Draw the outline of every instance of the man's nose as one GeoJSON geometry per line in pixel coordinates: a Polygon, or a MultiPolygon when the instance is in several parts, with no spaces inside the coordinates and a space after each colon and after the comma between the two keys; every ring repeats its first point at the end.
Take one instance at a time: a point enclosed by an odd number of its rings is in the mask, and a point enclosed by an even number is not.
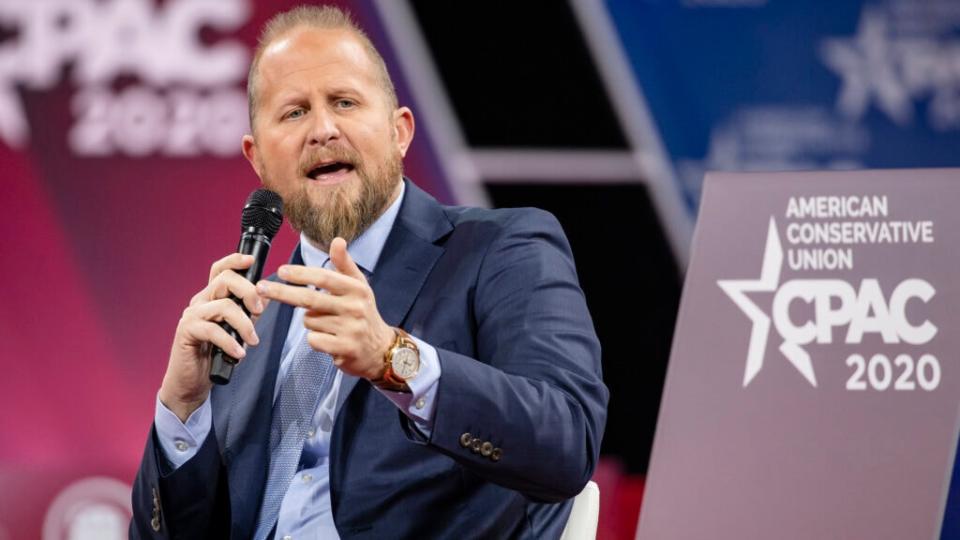
{"type": "Polygon", "coordinates": [[[340,137],[339,127],[335,115],[330,111],[323,108],[319,108],[314,110],[309,138],[309,144],[323,146],[340,137]]]}

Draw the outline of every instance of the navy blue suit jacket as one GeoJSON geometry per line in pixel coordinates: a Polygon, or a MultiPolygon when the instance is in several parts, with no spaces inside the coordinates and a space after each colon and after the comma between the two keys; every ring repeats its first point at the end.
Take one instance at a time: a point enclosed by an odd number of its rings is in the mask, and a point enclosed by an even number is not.
{"type": "MultiPolygon", "coordinates": [[[[428,440],[412,429],[410,420],[366,381],[344,375],[330,449],[330,485],[333,516],[342,538],[559,538],[571,507],[569,499],[579,492],[594,472],[606,417],[608,392],[601,379],[600,347],[578,282],[570,249],[559,223],[549,213],[532,209],[494,210],[443,206],[408,181],[404,201],[371,280],[381,315],[389,325],[399,326],[437,348],[442,374],[438,387],[433,428],[428,440]],[[480,439],[502,450],[499,461],[460,443],[463,437],[480,439]]],[[[252,535],[266,479],[273,390],[293,308],[273,301],[256,324],[261,342],[234,371],[231,384],[212,389],[213,429],[195,457],[175,471],[170,472],[152,430],[134,487],[132,538],[248,538],[252,535]]]]}

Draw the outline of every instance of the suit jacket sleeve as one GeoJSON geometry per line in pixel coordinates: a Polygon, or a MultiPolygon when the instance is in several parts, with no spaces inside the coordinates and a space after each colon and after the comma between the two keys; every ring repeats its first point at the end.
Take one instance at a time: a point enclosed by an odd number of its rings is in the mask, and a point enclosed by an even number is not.
{"type": "MultiPolygon", "coordinates": [[[[596,464],[605,423],[608,392],[601,379],[600,346],[578,281],[570,248],[558,222],[551,214],[537,210],[514,211],[491,243],[479,269],[473,303],[477,359],[438,348],[442,372],[437,394],[436,413],[429,443],[484,479],[521,492],[531,499],[554,502],[575,496],[591,477],[596,464]],[[464,444],[467,434],[498,449],[499,460],[464,444]]],[[[407,425],[408,435],[417,437],[407,425]]]]}
{"type": "Polygon", "coordinates": [[[133,514],[129,533],[130,539],[211,539],[225,537],[229,530],[229,502],[226,483],[227,476],[223,466],[215,434],[212,428],[195,456],[174,471],[168,464],[158,441],[155,429],[151,429],[140,468],[133,486],[132,504],[133,514]]]}

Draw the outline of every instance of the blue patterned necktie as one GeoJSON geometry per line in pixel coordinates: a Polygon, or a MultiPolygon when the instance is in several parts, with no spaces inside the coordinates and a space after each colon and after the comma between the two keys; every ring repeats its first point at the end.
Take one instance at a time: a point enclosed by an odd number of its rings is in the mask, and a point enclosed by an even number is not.
{"type": "Polygon", "coordinates": [[[254,540],[265,540],[277,521],[282,501],[299,464],[306,436],[317,407],[319,398],[327,393],[334,379],[335,370],[330,354],[313,350],[306,340],[306,334],[294,355],[291,366],[281,386],[274,405],[270,439],[270,449],[271,455],[267,481],[254,540]]]}

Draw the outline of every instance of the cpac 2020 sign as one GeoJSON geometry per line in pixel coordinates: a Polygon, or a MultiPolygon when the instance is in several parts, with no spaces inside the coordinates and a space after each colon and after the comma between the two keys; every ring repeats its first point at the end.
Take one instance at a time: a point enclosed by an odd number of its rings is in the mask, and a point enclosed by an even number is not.
{"type": "Polygon", "coordinates": [[[936,538],[942,528],[955,455],[960,387],[957,357],[960,341],[960,217],[954,208],[960,197],[960,169],[806,173],[716,173],[708,176],[682,299],[639,528],[639,538],[687,539],[936,538]]]}
{"type": "Polygon", "coordinates": [[[7,0],[0,3],[0,27],[8,32],[8,38],[0,42],[0,140],[12,148],[23,148],[29,143],[30,133],[25,107],[17,90],[19,85],[28,91],[50,90],[60,84],[68,65],[69,82],[76,86],[70,107],[75,121],[68,134],[69,147],[77,156],[145,155],[188,156],[205,154],[227,156],[239,153],[238,139],[247,131],[246,94],[239,84],[245,80],[250,53],[247,47],[230,36],[247,22],[252,12],[248,0],[171,0],[159,5],[151,1],[109,0],[7,0]],[[213,38],[217,33],[228,37],[213,38]]]}
{"type": "MultiPolygon", "coordinates": [[[[848,329],[840,339],[847,344],[861,344],[865,334],[877,334],[885,344],[925,345],[937,334],[937,326],[927,319],[914,325],[907,316],[907,305],[912,299],[925,305],[935,294],[935,288],[926,279],[910,277],[900,280],[886,296],[877,278],[862,278],[858,285],[842,279],[792,279],[779,284],[784,255],[775,217],[770,217],[760,279],[753,280],[719,280],[718,284],[753,323],[743,385],[748,385],[761,370],[771,320],[782,341],[778,349],[813,387],[818,384],[810,356],[803,346],[811,343],[830,344],[834,341],[834,329],[848,329]],[[745,292],[774,291],[770,318],[765,314],[745,292]],[[811,315],[802,322],[793,320],[791,309],[795,302],[809,304],[811,315]]],[[[882,221],[889,216],[889,198],[884,196],[845,196],[789,197],[785,211],[787,240],[791,245],[786,254],[791,270],[828,272],[854,269],[854,245],[934,243],[933,221],[882,221]]],[[[891,387],[895,368],[899,371],[892,386],[894,390],[936,389],[941,377],[941,370],[937,357],[922,353],[916,362],[910,354],[899,354],[893,361],[882,353],[867,355],[869,363],[860,352],[847,356],[846,364],[854,369],[846,384],[847,390],[885,390],[891,387]]]]}

